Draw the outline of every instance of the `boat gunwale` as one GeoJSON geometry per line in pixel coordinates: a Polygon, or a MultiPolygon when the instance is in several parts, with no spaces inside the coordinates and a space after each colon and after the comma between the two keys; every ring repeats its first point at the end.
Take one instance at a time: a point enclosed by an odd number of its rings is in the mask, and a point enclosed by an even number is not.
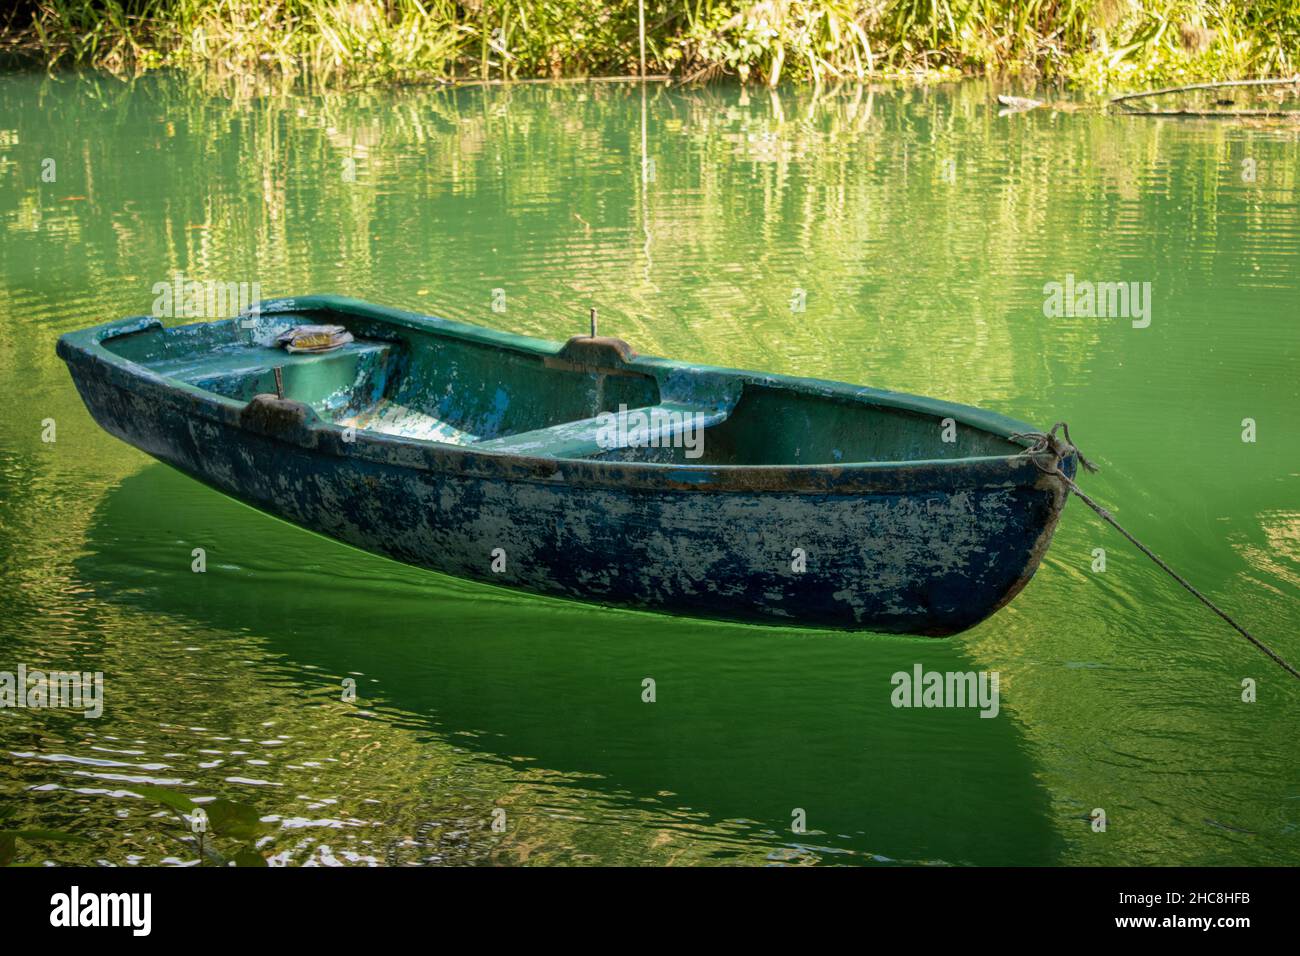
{"type": "MultiPolygon", "coordinates": [[[[171,332],[258,317],[311,311],[353,316],[523,353],[542,359],[557,357],[562,343],[385,307],[339,296],[319,295],[266,300],[247,313],[233,318],[166,327],[154,316],[130,317],[64,334],[58,341],[58,355],[71,366],[78,359],[103,369],[110,384],[138,394],[140,382],[152,387],[161,399],[187,399],[187,410],[250,434],[259,434],[337,458],[353,458],[400,467],[514,481],[701,492],[786,492],[819,494],[898,493],[1018,486],[1053,487],[1060,483],[1037,466],[1048,461],[1021,453],[936,459],[798,464],[692,464],[676,462],[624,461],[527,455],[356,429],[351,440],[344,439],[345,427],[319,417],[307,404],[294,402],[307,411],[302,423],[267,434],[247,427],[240,415],[250,404],[214,393],[126,358],[104,347],[108,340],[155,329],[171,332]]],[[[630,371],[679,371],[737,377],[745,384],[783,388],[814,397],[845,400],[928,416],[947,418],[1025,447],[1028,443],[1011,435],[1032,430],[1029,425],[983,409],[922,396],[826,380],[697,364],[637,354],[623,365],[630,371]]]]}

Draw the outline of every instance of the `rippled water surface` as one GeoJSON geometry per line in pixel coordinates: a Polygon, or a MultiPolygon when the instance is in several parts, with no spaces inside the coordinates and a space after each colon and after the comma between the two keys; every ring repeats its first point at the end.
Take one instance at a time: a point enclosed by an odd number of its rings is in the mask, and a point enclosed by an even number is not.
{"type": "Polygon", "coordinates": [[[1078,503],[1071,504],[1040,573],[1008,609],[951,641],[764,629],[617,612],[517,595],[413,570],[307,534],[211,492],[101,432],[87,416],[53,347],[59,333],[152,309],[154,284],[175,276],[260,284],[263,295],[335,292],[558,340],[585,330],[587,308],[642,353],[842,380],[967,402],[1045,425],[1062,418],[1103,471],[1084,483],[1139,535],[1284,654],[1300,659],[1300,164],[1296,130],[1046,112],[998,118],[988,88],[754,92],[573,85],[240,99],[206,97],[171,82],[0,77],[0,666],[103,671],[104,715],[0,708],[0,827],[58,829],[87,843],[17,842],[15,862],[195,863],[149,786],[251,806],[263,820],[260,852],[281,863],[1300,863],[1300,687],[1191,600],[1078,503]],[[919,663],[930,669],[999,671],[1002,710],[987,721],[970,710],[894,710],[889,675],[919,663]],[[1075,280],[1151,282],[1151,321],[1043,316],[1044,284],[1075,280]],[[191,573],[192,548],[207,549],[207,573],[191,573]],[[657,702],[641,702],[643,678],[656,680],[657,702]],[[344,679],[357,681],[358,703],[340,699],[344,679]],[[1257,681],[1257,702],[1241,701],[1245,678],[1257,681]],[[1106,833],[1090,827],[1093,808],[1106,810],[1106,833]]]}

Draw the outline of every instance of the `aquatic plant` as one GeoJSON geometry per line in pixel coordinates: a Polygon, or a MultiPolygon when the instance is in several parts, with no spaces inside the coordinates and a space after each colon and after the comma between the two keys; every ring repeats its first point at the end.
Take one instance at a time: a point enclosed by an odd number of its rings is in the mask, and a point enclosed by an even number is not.
{"type": "Polygon", "coordinates": [[[131,790],[143,798],[172,810],[175,828],[164,831],[164,835],[196,852],[200,866],[208,863],[219,866],[263,867],[268,864],[257,848],[256,842],[269,828],[261,822],[259,812],[251,806],[224,798],[219,798],[202,803],[176,790],[155,785],[133,784],[131,790]]]}
{"type": "MultiPolygon", "coordinates": [[[[45,829],[0,829],[0,867],[15,865],[15,860],[19,854],[20,841],[39,844],[54,843],[87,843],[87,839],[79,835],[57,830],[45,829]]],[[[12,803],[0,804],[0,825],[14,816],[16,808],[12,803]]]]}

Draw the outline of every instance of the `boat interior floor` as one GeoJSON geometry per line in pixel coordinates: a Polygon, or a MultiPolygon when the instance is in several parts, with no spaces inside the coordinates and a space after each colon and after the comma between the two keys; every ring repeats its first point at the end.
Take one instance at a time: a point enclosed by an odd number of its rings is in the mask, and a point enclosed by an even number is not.
{"type": "MultiPolygon", "coordinates": [[[[648,394],[634,395],[626,388],[607,389],[606,382],[613,371],[548,370],[550,374],[578,380],[562,383],[568,392],[576,385],[591,393],[586,416],[524,429],[506,427],[500,416],[455,415],[454,403],[432,401],[428,388],[420,395],[406,385],[410,368],[400,344],[358,338],[341,348],[321,353],[290,353],[258,344],[238,343],[207,351],[161,358],[149,363],[154,372],[232,399],[250,401],[258,394],[277,394],[276,369],[280,372],[279,388],[284,398],[306,404],[323,418],[338,425],[381,434],[476,447],[484,450],[525,456],[575,458],[620,457],[632,450],[680,447],[687,451],[695,432],[723,422],[739,393],[738,385],[727,395],[710,394],[711,401],[654,401],[629,408],[625,398],[653,398],[659,390],[650,378],[640,384],[653,386],[648,394]]],[[[492,399],[503,413],[514,399],[503,381],[492,399]]]]}
{"type": "Polygon", "coordinates": [[[688,464],[785,465],[908,461],[1019,453],[1020,447],[986,430],[959,423],[951,441],[939,417],[899,402],[878,402],[818,382],[672,363],[635,367],[621,341],[578,337],[556,354],[507,347],[462,336],[364,325],[352,328],[354,341],[327,352],[289,353],[273,344],[287,319],[279,315],[249,335],[219,322],[171,329],[154,328],[107,341],[106,347],[162,376],[244,403],[265,393],[305,404],[325,421],[371,433],[474,447],[483,451],[524,456],[688,464]]]}

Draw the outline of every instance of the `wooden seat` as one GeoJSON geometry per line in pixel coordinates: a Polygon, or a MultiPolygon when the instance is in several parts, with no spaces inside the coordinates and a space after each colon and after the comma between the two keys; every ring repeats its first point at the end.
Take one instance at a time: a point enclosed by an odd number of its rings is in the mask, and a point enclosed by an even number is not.
{"type": "Polygon", "coordinates": [[[190,358],[157,363],[159,373],[226,397],[247,401],[259,394],[276,394],[275,370],[280,368],[285,397],[304,402],[329,417],[381,390],[387,374],[392,348],[386,343],[355,341],[336,350],[320,353],[290,353],[278,348],[242,345],[225,349],[200,361],[190,358]]]}
{"type": "Polygon", "coordinates": [[[476,443],[474,449],[534,457],[585,458],[620,449],[635,447],[671,447],[690,429],[716,425],[727,418],[728,409],[665,401],[657,405],[624,410],[621,416],[626,428],[611,428],[611,424],[618,421],[620,414],[616,412],[476,443]]]}

